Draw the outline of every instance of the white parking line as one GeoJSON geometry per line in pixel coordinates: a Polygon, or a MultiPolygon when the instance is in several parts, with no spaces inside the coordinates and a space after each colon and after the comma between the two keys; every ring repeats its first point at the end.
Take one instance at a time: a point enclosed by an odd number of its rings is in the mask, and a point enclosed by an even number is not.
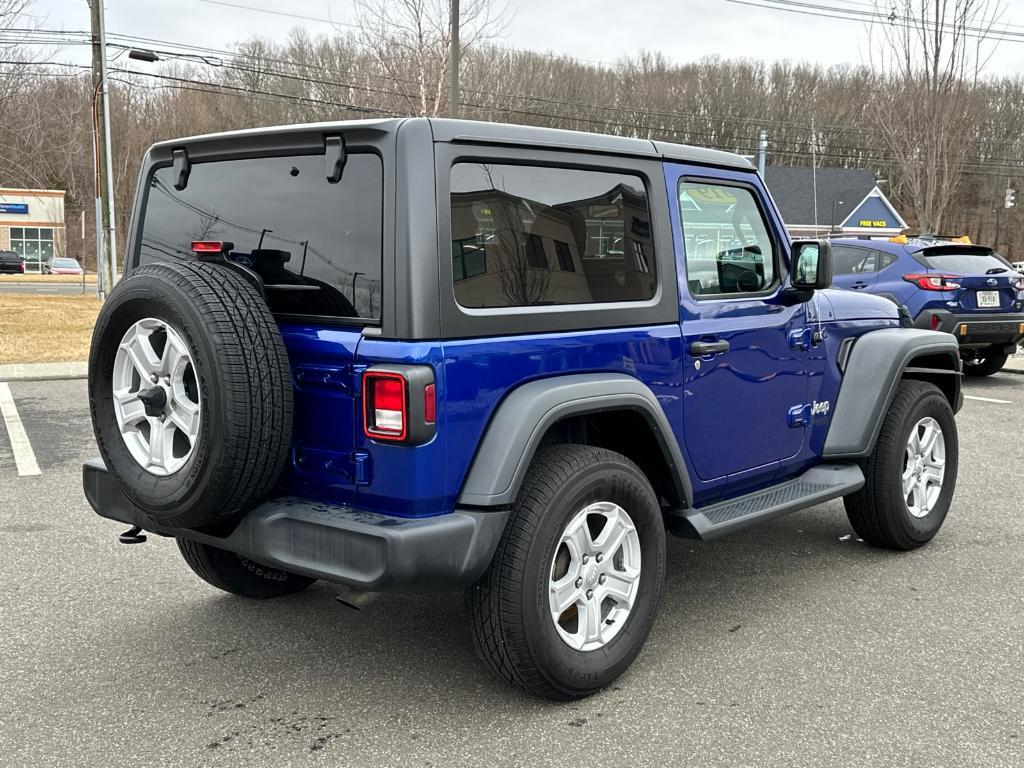
{"type": "Polygon", "coordinates": [[[16,407],[9,385],[5,382],[0,382],[0,409],[7,431],[13,452],[18,475],[23,476],[37,475],[41,474],[36,458],[16,407]]]}
{"type": "Polygon", "coordinates": [[[1001,404],[1013,404],[1012,401],[1008,401],[999,399],[968,395],[964,395],[964,398],[967,399],[985,402],[1001,404]]]}

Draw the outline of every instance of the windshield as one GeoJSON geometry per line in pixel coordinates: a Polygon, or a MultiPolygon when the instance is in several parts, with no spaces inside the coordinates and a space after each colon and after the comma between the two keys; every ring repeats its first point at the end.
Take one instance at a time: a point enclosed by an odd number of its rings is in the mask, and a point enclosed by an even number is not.
{"type": "Polygon", "coordinates": [[[228,257],[259,272],[265,283],[268,304],[275,313],[370,319],[379,318],[381,295],[383,174],[381,159],[374,154],[350,154],[340,183],[327,182],[324,155],[287,156],[193,163],[185,190],[174,189],[174,169],[162,166],[151,174],[138,247],[140,263],[194,258],[190,248],[193,241],[216,241],[232,243],[228,257]]]}
{"type": "Polygon", "coordinates": [[[991,249],[951,246],[939,246],[939,247],[924,249],[919,255],[923,257],[928,266],[941,271],[959,274],[997,274],[1011,271],[1011,265],[991,249]]]}

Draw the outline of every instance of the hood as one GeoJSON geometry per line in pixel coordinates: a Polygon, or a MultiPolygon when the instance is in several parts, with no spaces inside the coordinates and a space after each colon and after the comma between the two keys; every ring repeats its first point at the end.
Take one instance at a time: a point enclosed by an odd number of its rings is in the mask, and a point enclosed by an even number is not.
{"type": "Polygon", "coordinates": [[[838,289],[825,289],[817,293],[832,306],[833,315],[832,319],[838,321],[872,319],[899,320],[899,313],[897,305],[892,301],[886,298],[874,295],[838,289]]]}

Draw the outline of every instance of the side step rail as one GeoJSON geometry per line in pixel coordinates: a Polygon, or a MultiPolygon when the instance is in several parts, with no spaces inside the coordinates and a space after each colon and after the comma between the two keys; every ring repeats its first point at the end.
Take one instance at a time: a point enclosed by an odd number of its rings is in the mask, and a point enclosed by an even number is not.
{"type": "Polygon", "coordinates": [[[670,511],[665,520],[671,533],[685,537],[709,540],[788,513],[798,511],[845,495],[861,488],[865,481],[859,465],[848,463],[821,464],[809,470],[799,477],[774,486],[700,508],[670,511]]]}

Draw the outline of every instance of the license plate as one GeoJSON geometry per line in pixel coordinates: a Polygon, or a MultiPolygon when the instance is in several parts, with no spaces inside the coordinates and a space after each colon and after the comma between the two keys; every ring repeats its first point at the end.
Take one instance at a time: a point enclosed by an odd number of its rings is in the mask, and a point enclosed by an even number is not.
{"type": "Polygon", "coordinates": [[[998,291],[977,291],[977,303],[978,307],[985,308],[1000,307],[1000,295],[998,291]]]}

